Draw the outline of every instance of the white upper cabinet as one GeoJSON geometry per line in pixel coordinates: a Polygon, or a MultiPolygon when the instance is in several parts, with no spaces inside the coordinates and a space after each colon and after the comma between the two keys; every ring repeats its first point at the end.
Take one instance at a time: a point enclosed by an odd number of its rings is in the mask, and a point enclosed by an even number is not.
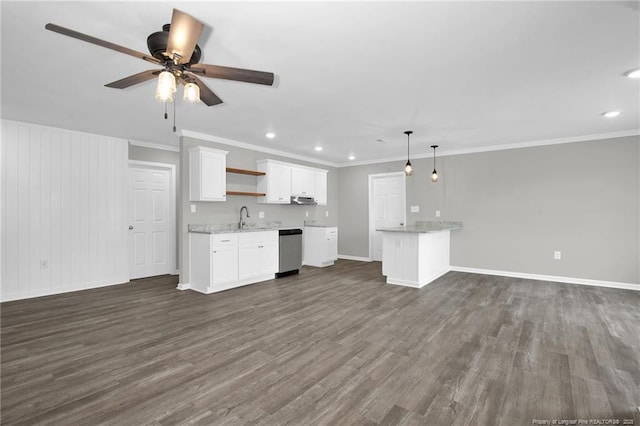
{"type": "Polygon", "coordinates": [[[319,205],[327,205],[327,170],[317,169],[290,163],[282,162],[275,160],[266,159],[257,161],[257,170],[267,173],[266,176],[258,176],[258,186],[257,191],[266,194],[266,196],[258,198],[258,203],[277,204],[290,204],[290,196],[314,197],[319,205]]]}
{"type": "Polygon", "coordinates": [[[318,171],[314,172],[315,188],[315,192],[314,196],[316,201],[318,205],[327,205],[327,171],[318,171]]]}
{"type": "Polygon", "coordinates": [[[275,162],[272,160],[259,160],[257,163],[257,170],[266,173],[266,176],[258,176],[257,191],[266,194],[266,196],[257,198],[258,203],[279,204],[289,204],[291,192],[291,166],[280,162],[275,162]]]}
{"type": "Polygon", "coordinates": [[[314,197],[315,195],[316,178],[314,170],[300,168],[296,167],[292,167],[291,172],[291,195],[309,197],[314,197]]]}
{"type": "Polygon", "coordinates": [[[226,201],[226,156],[229,151],[224,151],[206,147],[199,146],[189,149],[189,162],[190,172],[189,177],[190,201],[226,201]]]}

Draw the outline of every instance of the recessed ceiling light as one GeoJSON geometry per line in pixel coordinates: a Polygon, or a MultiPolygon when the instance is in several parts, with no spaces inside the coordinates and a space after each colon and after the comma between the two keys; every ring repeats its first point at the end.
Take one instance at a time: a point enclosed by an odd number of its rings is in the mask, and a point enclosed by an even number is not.
{"type": "Polygon", "coordinates": [[[322,151],[323,149],[324,148],[320,146],[316,146],[314,149],[317,151],[322,151]]]}
{"type": "Polygon", "coordinates": [[[640,69],[634,69],[636,70],[632,70],[625,73],[624,75],[630,78],[637,79],[639,79],[640,77],[640,69]]]}
{"type": "Polygon", "coordinates": [[[348,158],[350,160],[355,160],[356,157],[354,155],[350,155],[348,158]]]}
{"type": "Polygon", "coordinates": [[[612,118],[617,117],[620,113],[620,111],[609,111],[602,114],[602,115],[607,118],[612,118]]]}
{"type": "Polygon", "coordinates": [[[265,134],[265,137],[269,138],[267,139],[272,139],[276,137],[275,133],[271,132],[269,132],[265,134]]]}

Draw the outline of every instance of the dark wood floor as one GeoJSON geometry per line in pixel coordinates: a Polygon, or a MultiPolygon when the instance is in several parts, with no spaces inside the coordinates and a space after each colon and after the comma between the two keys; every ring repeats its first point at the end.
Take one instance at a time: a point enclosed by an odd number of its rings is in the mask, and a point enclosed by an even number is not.
{"type": "Polygon", "coordinates": [[[385,285],[378,264],[340,260],[335,267],[321,269],[304,267],[301,274],[212,295],[176,290],[175,276],[139,280],[131,284],[1,304],[1,424],[124,425],[157,424],[299,424],[531,425],[533,420],[574,419],[631,419],[639,426],[640,386],[640,296],[637,292],[451,272],[422,290],[385,285]]]}

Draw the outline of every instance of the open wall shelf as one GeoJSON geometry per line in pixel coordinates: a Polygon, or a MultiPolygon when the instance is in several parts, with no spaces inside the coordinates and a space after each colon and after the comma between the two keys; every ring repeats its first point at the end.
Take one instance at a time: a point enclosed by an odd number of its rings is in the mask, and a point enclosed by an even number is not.
{"type": "MultiPolygon", "coordinates": [[[[242,169],[236,168],[226,167],[226,172],[229,173],[254,176],[263,176],[267,173],[259,171],[242,169]]],[[[267,194],[263,193],[256,192],[234,191],[227,191],[226,194],[229,195],[246,196],[263,197],[267,194]]]]}
{"type": "Polygon", "coordinates": [[[267,195],[264,193],[250,192],[236,191],[227,191],[226,194],[229,195],[249,196],[261,197],[267,195]]]}
{"type": "Polygon", "coordinates": [[[248,175],[257,176],[263,176],[267,173],[264,172],[234,168],[227,167],[226,170],[227,173],[231,173],[248,175]]]}

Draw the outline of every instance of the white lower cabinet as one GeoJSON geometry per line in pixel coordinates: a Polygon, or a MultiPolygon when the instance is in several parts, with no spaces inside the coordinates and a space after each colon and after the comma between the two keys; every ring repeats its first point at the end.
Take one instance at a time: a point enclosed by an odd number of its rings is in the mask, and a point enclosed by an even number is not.
{"type": "Polygon", "coordinates": [[[337,246],[338,232],[337,227],[317,227],[309,226],[304,229],[304,265],[320,267],[332,266],[337,258],[337,246]]]}
{"type": "Polygon", "coordinates": [[[207,294],[225,290],[274,278],[278,268],[278,231],[259,231],[257,232],[219,234],[190,233],[190,269],[189,288],[207,294]]]}
{"type": "Polygon", "coordinates": [[[238,280],[238,254],[236,246],[216,246],[212,247],[211,262],[211,273],[210,286],[215,287],[238,280]]]}
{"type": "Polygon", "coordinates": [[[270,280],[278,270],[278,232],[270,231],[268,232],[253,232],[239,235],[239,269],[238,279],[242,280],[267,276],[270,280]]]}

